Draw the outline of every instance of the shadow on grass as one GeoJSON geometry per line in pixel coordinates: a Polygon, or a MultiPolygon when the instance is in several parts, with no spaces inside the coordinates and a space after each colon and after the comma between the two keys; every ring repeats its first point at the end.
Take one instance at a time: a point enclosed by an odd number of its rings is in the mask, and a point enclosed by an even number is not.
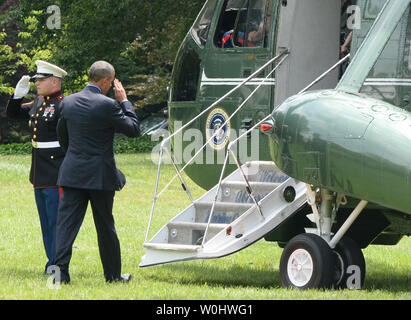
{"type": "MultiPolygon", "coordinates": [[[[185,262],[161,266],[153,269],[148,276],[151,280],[170,283],[176,283],[186,285],[201,285],[231,287],[251,287],[269,289],[282,289],[279,270],[275,268],[271,270],[259,269],[252,265],[239,265],[223,266],[219,264],[214,265],[201,261],[197,263],[193,262],[187,263],[185,262]]],[[[394,270],[387,271],[386,265],[373,262],[372,270],[367,271],[365,282],[363,290],[368,291],[380,290],[392,293],[411,293],[411,272],[407,274],[394,270]]]]}
{"type": "Polygon", "coordinates": [[[4,267],[0,269],[0,273],[2,274],[2,278],[8,278],[16,280],[47,280],[48,276],[44,275],[44,270],[40,267],[36,268],[36,267],[29,268],[28,266],[13,267],[11,264],[10,266],[4,267]]]}
{"type": "Polygon", "coordinates": [[[177,283],[185,285],[204,285],[213,286],[236,287],[276,288],[281,288],[280,278],[278,270],[268,270],[256,269],[251,266],[241,265],[234,265],[221,267],[221,265],[213,265],[200,261],[197,263],[193,262],[189,263],[185,262],[167,265],[152,269],[154,271],[147,276],[152,280],[173,283],[177,283]]]}
{"type": "Polygon", "coordinates": [[[408,271],[407,269],[404,273],[404,269],[398,270],[394,268],[393,269],[389,269],[386,264],[372,261],[372,265],[368,266],[367,265],[364,290],[370,290],[368,291],[377,290],[381,290],[398,293],[411,293],[411,266],[408,266],[408,271]]]}

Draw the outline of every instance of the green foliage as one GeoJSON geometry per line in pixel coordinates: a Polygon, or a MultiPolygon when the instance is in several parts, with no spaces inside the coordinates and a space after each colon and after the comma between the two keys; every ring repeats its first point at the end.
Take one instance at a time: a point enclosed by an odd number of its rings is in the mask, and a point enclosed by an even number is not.
{"type": "Polygon", "coordinates": [[[154,2],[150,5],[150,15],[157,23],[149,23],[126,48],[122,55],[129,57],[133,61],[138,61],[150,67],[144,75],[139,74],[135,76],[135,82],[127,86],[127,89],[139,98],[135,105],[139,108],[149,105],[157,104],[167,100],[167,87],[169,83],[171,72],[176,54],[182,41],[204,1],[167,1],[162,3],[154,2]]]}
{"type": "Polygon", "coordinates": [[[143,136],[136,138],[119,138],[114,140],[113,149],[114,147],[114,153],[119,154],[143,153],[151,152],[154,147],[158,142],[152,142],[149,136],[143,136]]]}
{"type": "Polygon", "coordinates": [[[0,155],[21,155],[30,154],[32,149],[32,146],[30,142],[26,143],[18,143],[4,144],[0,144],[0,155]]]}
{"type": "Polygon", "coordinates": [[[84,78],[88,73],[88,69],[95,60],[106,60],[112,63],[116,69],[118,78],[129,88],[137,90],[137,98],[144,99],[147,95],[158,96],[153,99],[148,98],[144,102],[155,103],[165,98],[165,90],[176,53],[181,42],[205,0],[142,0],[137,2],[133,0],[108,0],[104,1],[96,0],[53,1],[43,0],[36,1],[26,0],[20,0],[19,9],[22,17],[26,17],[20,27],[32,36],[23,45],[34,49],[48,45],[53,46],[53,54],[50,60],[69,72],[63,84],[65,92],[74,92],[80,89],[84,84],[84,78]],[[62,17],[61,29],[48,30],[47,23],[48,15],[47,8],[51,5],[59,6],[62,17]],[[140,75],[146,75],[161,83],[148,91],[140,91],[133,86],[140,75]],[[34,15],[37,20],[30,19],[34,15]]]}
{"type": "MultiPolygon", "coordinates": [[[[19,120],[15,121],[9,121],[9,127],[8,134],[3,138],[2,142],[6,144],[9,143],[18,143],[23,144],[31,141],[31,133],[27,124],[27,120],[19,120]]],[[[1,143],[0,146],[1,148],[1,143]]]]}
{"type": "MultiPolygon", "coordinates": [[[[125,153],[123,154],[144,153],[151,152],[154,147],[158,142],[151,141],[150,137],[146,136],[136,138],[118,138],[114,140],[113,149],[114,147],[114,153],[119,154],[125,153]]],[[[25,143],[20,143],[0,144],[0,155],[21,155],[30,154],[32,147],[30,142],[25,143]]]]}
{"type": "MultiPolygon", "coordinates": [[[[122,0],[75,0],[71,1],[55,0],[12,0],[14,5],[4,13],[0,12],[0,96],[0,115],[5,106],[1,99],[7,100],[20,77],[25,74],[33,74],[35,70],[35,60],[46,60],[65,69],[68,73],[62,84],[63,91],[66,96],[82,89],[88,81],[88,71],[92,63],[98,60],[107,60],[116,68],[116,77],[121,80],[127,91],[130,101],[134,102],[138,113],[149,114],[158,111],[158,106],[165,106],[167,100],[166,89],[168,85],[176,53],[189,28],[206,0],[122,0]],[[48,24],[51,13],[47,10],[51,5],[59,7],[61,15],[61,29],[50,29],[48,24]],[[8,31],[1,29],[5,25],[8,31]]],[[[15,139],[5,131],[3,133],[3,142],[21,142],[26,140],[19,138],[15,139]]],[[[0,134],[3,129],[0,120],[0,134]]]]}
{"type": "Polygon", "coordinates": [[[13,93],[15,84],[11,84],[6,80],[15,75],[20,68],[24,68],[27,73],[32,73],[36,70],[35,61],[38,60],[50,60],[52,56],[51,43],[43,47],[38,46],[36,47],[26,46],[22,43],[33,41],[31,35],[37,31],[39,21],[38,16],[42,12],[33,12],[33,15],[26,18],[23,21],[26,28],[29,32],[19,32],[17,37],[20,42],[15,43],[14,47],[7,43],[7,34],[3,28],[0,34],[0,94],[5,94],[10,95],[13,93]]]}

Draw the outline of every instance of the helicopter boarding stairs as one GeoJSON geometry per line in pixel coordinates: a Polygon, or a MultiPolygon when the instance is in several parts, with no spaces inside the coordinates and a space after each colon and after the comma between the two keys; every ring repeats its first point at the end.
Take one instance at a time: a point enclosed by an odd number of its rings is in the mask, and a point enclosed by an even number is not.
{"type": "MultiPolygon", "coordinates": [[[[176,135],[223,100],[259,74],[265,68],[280,60],[267,75],[267,80],[289,55],[290,51],[286,50],[270,60],[241,83],[235,87],[163,141],[160,150],[156,184],[154,197],[144,245],[146,251],[139,266],[144,267],[173,262],[200,259],[210,259],[225,256],[236,252],[256,242],[289,218],[305,205],[311,189],[304,183],[287,176],[278,169],[274,162],[268,161],[252,161],[240,164],[233,149],[237,142],[272,116],[267,116],[250,129],[228,144],[225,160],[218,184],[197,200],[194,200],[183,177],[182,172],[197,156],[202,150],[219,132],[259,89],[263,83],[259,84],[203,146],[186,164],[181,170],[177,166],[169,149],[169,141],[176,135]],[[192,203],[179,214],[164,225],[149,242],[148,238],[156,202],[160,196],[177,177],[192,203]],[[163,151],[167,152],[177,173],[160,193],[158,188],[163,151]],[[236,170],[223,179],[228,160],[231,155],[237,165],[236,170]]],[[[324,73],[299,93],[304,92],[310,88],[347,59],[348,55],[324,73]]],[[[306,216],[314,221],[315,217],[306,216]]]]}
{"type": "Polygon", "coordinates": [[[171,220],[148,242],[144,244],[146,252],[139,267],[186,260],[215,258],[225,256],[245,248],[259,239],[279,225],[299,209],[306,201],[306,184],[285,176],[272,162],[252,161],[245,164],[222,181],[221,186],[217,185],[171,220]],[[254,203],[246,183],[243,179],[242,172],[246,177],[258,204],[254,203]],[[217,195],[217,202],[213,202],[217,195]],[[212,213],[214,203],[214,213],[212,213]]]}

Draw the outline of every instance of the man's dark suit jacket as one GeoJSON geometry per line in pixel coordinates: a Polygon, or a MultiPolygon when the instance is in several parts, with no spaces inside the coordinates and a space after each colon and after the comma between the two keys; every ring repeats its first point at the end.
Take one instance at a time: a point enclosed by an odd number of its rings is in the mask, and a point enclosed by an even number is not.
{"type": "Polygon", "coordinates": [[[81,92],[65,97],[57,129],[58,138],[61,146],[66,152],[64,160],[60,168],[57,185],[64,187],[95,190],[121,190],[126,181],[124,175],[116,167],[113,149],[114,132],[122,133],[129,137],[136,137],[140,135],[139,121],[130,102],[126,101],[120,104],[116,101],[100,93],[96,87],[86,86],[81,92]]]}

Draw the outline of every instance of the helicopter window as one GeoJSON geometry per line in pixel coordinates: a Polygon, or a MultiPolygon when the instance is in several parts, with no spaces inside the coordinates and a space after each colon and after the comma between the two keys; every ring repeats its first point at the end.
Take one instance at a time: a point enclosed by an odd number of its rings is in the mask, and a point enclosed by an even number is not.
{"type": "Polygon", "coordinates": [[[242,12],[240,16],[238,27],[238,31],[234,36],[234,41],[235,45],[239,46],[254,47],[263,47],[266,34],[269,30],[270,16],[265,21],[265,12],[266,0],[258,0],[256,1],[249,1],[247,11],[242,12]]]}
{"type": "Polygon", "coordinates": [[[368,0],[367,3],[364,14],[364,19],[372,19],[372,20],[376,19],[376,18],[381,10],[382,6],[383,7],[387,0],[371,0],[373,1],[368,0]]]}
{"type": "Polygon", "coordinates": [[[232,40],[232,33],[234,28],[237,15],[239,11],[243,9],[244,0],[226,0],[222,10],[214,39],[216,46],[223,48],[232,47],[231,38],[232,40]],[[230,42],[227,41],[230,40],[230,42]]]}
{"type": "Polygon", "coordinates": [[[208,35],[212,19],[216,8],[217,0],[208,0],[199,15],[192,28],[191,33],[194,39],[198,45],[205,45],[208,35]]]}
{"type": "Polygon", "coordinates": [[[252,1],[244,0],[226,0],[221,14],[218,26],[214,39],[215,45],[222,48],[243,47],[266,47],[267,43],[266,39],[271,21],[271,16],[272,0],[256,0],[252,1]]]}
{"type": "Polygon", "coordinates": [[[181,56],[177,62],[180,66],[179,68],[176,68],[176,72],[173,85],[172,98],[173,101],[195,101],[196,99],[198,82],[200,71],[200,60],[198,56],[195,51],[191,48],[182,48],[183,52],[181,56]]]}
{"type": "Polygon", "coordinates": [[[387,43],[384,49],[376,61],[374,66],[369,73],[361,89],[361,92],[373,98],[385,101],[403,108],[411,109],[411,105],[404,103],[404,96],[410,91],[411,83],[410,75],[411,65],[411,14],[409,8],[405,13],[387,43]]]}

